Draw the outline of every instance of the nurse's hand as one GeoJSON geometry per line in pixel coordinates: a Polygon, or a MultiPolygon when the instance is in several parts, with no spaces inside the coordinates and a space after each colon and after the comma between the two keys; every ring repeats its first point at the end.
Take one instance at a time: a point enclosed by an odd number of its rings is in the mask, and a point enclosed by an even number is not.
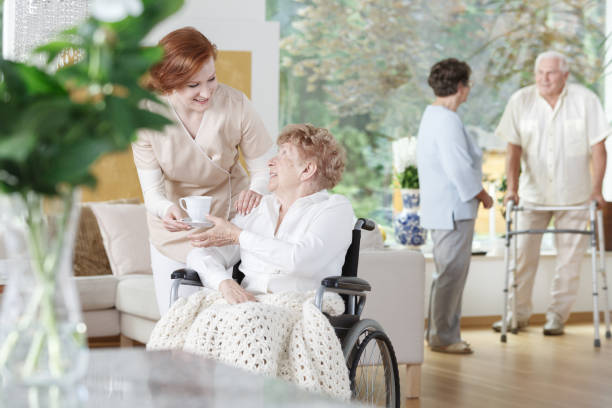
{"type": "Polygon", "coordinates": [[[238,284],[233,279],[227,279],[222,281],[219,285],[219,290],[226,301],[231,305],[251,301],[257,301],[253,294],[247,291],[238,284]]]}
{"type": "Polygon", "coordinates": [[[245,215],[249,214],[252,210],[258,206],[261,200],[262,195],[258,193],[251,190],[245,190],[240,193],[236,202],[235,208],[239,214],[245,215]]]}
{"type": "Polygon", "coordinates": [[[199,247],[203,248],[210,247],[214,247],[239,244],[239,237],[242,230],[238,227],[230,222],[222,218],[209,215],[207,215],[207,219],[212,222],[213,222],[214,226],[204,232],[196,233],[190,235],[191,245],[195,247],[199,247]]]}
{"type": "Polygon", "coordinates": [[[164,228],[171,232],[175,232],[179,231],[190,230],[191,228],[190,226],[180,221],[182,217],[182,213],[178,206],[172,205],[167,211],[165,216],[162,219],[164,228]]]}

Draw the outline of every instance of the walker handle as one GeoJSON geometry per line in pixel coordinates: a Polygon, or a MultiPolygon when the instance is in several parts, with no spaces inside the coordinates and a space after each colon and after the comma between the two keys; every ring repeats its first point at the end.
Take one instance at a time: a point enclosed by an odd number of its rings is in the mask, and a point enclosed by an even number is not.
{"type": "Polygon", "coordinates": [[[510,221],[511,219],[511,212],[513,211],[515,204],[513,200],[509,200],[506,205],[506,221],[510,221]]]}

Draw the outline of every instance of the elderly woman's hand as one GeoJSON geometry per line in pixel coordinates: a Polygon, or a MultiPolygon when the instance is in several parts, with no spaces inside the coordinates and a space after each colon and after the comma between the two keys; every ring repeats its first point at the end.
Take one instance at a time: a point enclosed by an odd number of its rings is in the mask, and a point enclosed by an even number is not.
{"type": "Polygon", "coordinates": [[[238,284],[238,283],[231,279],[223,280],[219,285],[219,290],[224,298],[228,303],[232,305],[250,301],[257,301],[253,294],[247,291],[238,284]]]}
{"type": "Polygon", "coordinates": [[[190,235],[191,245],[195,247],[208,247],[219,246],[234,245],[239,243],[239,237],[242,230],[240,228],[224,219],[210,215],[207,215],[208,220],[214,223],[214,226],[207,231],[190,235]]]}
{"type": "Polygon", "coordinates": [[[235,205],[237,212],[243,215],[249,214],[252,210],[258,206],[261,200],[262,195],[258,193],[251,190],[243,190],[239,195],[235,205]]]}
{"type": "Polygon", "coordinates": [[[191,228],[190,226],[180,221],[182,213],[178,206],[172,205],[167,211],[165,215],[162,219],[163,225],[165,229],[171,232],[174,232],[186,230],[190,230],[191,228]]]}

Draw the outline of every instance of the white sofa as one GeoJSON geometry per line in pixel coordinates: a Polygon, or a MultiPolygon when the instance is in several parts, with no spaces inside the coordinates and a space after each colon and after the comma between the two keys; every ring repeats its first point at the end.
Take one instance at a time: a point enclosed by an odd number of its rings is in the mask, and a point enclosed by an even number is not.
{"type": "MultiPolygon", "coordinates": [[[[145,344],[159,316],[150,267],[147,230],[144,206],[132,204],[101,204],[91,204],[97,219],[113,274],[97,277],[76,277],[90,338],[119,335],[145,344]]],[[[420,388],[420,366],[423,361],[423,349],[425,260],[420,252],[403,249],[361,249],[359,263],[359,276],[372,284],[372,292],[368,295],[363,316],[379,321],[392,341],[399,364],[407,364],[407,380],[402,386],[402,393],[408,397],[418,397],[420,388]]]]}

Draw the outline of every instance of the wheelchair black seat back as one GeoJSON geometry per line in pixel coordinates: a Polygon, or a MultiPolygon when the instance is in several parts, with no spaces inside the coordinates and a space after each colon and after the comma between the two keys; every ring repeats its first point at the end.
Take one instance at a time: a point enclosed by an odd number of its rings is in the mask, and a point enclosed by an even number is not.
{"type": "MultiPolygon", "coordinates": [[[[376,227],[373,221],[361,218],[358,219],[352,232],[352,241],[347,251],[340,276],[331,276],[323,279],[315,297],[315,304],[321,310],[324,292],[329,291],[339,293],[345,304],[345,312],[338,316],[327,316],[340,341],[347,366],[353,398],[367,404],[386,407],[399,407],[401,402],[398,369],[395,354],[390,340],[379,323],[371,319],[361,319],[361,313],[365,305],[366,293],[372,290],[368,282],[357,277],[361,230],[372,230],[376,227]]],[[[172,287],[170,297],[170,305],[178,298],[178,287],[182,284],[197,286],[203,286],[196,271],[188,269],[180,269],[172,273],[172,287]]],[[[244,277],[237,263],[234,267],[232,278],[240,283],[244,277]]]]}

